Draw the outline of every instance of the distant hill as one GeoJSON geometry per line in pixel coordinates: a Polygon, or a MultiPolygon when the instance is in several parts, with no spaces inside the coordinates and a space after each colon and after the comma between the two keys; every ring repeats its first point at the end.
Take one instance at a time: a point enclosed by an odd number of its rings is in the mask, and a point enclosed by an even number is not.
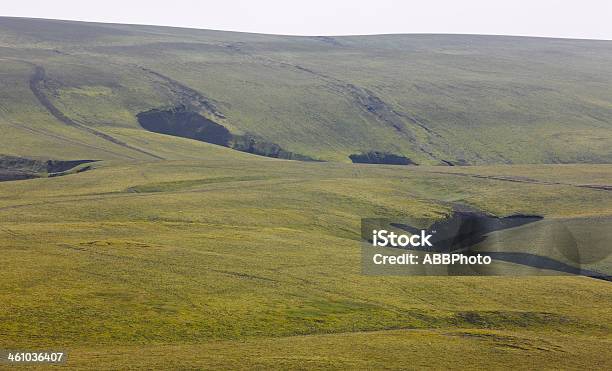
{"type": "MultiPolygon", "coordinates": [[[[39,156],[62,159],[180,159],[201,157],[202,144],[194,141],[146,131],[138,122],[138,113],[186,109],[204,119],[185,114],[167,117],[191,117],[196,132],[198,122],[206,122],[224,133],[224,145],[244,151],[285,158],[351,162],[349,156],[376,152],[393,154],[416,164],[612,163],[612,42],[516,37],[456,35],[394,35],[331,37],[295,37],[161,27],[13,18],[0,18],[0,147],[3,154],[28,157],[39,156]]],[[[181,136],[197,139],[203,135],[189,132],[181,136]]],[[[184,125],[173,121],[169,126],[184,125]]]]}

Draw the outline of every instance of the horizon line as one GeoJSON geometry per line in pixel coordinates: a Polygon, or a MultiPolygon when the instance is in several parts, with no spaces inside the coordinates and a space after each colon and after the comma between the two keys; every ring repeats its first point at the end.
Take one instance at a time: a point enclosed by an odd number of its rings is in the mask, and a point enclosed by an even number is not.
{"type": "Polygon", "coordinates": [[[531,38],[561,40],[596,41],[608,42],[612,39],[553,36],[532,35],[522,34],[497,34],[475,33],[460,33],[438,32],[408,32],[386,33],[348,34],[294,34],[272,33],[226,29],[202,28],[198,27],[161,24],[129,23],[121,23],[109,21],[96,21],[90,20],[32,17],[5,15],[0,15],[0,18],[5,18],[48,21],[81,23],[91,24],[129,26],[154,27],[190,30],[238,33],[256,35],[287,37],[303,37],[307,38],[322,37],[359,37],[405,35],[458,36],[478,36],[520,38],[531,38]]]}

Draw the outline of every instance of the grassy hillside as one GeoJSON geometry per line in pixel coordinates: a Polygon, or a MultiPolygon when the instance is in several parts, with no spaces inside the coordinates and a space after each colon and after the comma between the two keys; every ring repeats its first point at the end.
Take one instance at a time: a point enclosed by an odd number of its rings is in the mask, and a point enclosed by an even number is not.
{"type": "MultiPolygon", "coordinates": [[[[110,163],[94,164],[95,170],[59,177],[0,183],[0,207],[0,264],[5,267],[0,274],[0,346],[12,348],[62,347],[71,351],[73,367],[118,367],[135,364],[144,367],[283,367],[358,368],[403,367],[411,363],[435,367],[468,366],[485,361],[498,368],[512,360],[536,367],[599,367],[610,362],[610,282],[580,277],[369,277],[360,274],[359,221],[362,216],[433,216],[448,213],[448,202],[460,202],[498,214],[533,213],[552,218],[595,219],[612,214],[610,191],[579,187],[583,184],[612,184],[610,166],[581,167],[576,165],[470,168],[470,175],[512,178],[530,174],[531,184],[469,176],[435,167],[408,168],[389,166],[294,162],[260,158],[202,143],[210,159],[197,161],[154,161],[123,165],[110,163]],[[375,350],[394,349],[398,354],[387,360],[375,350]],[[546,184],[563,174],[564,184],[546,184]],[[414,353],[415,346],[426,354],[414,353]]],[[[587,238],[610,240],[609,230],[603,224],[587,238]]]]}
{"type": "MultiPolygon", "coordinates": [[[[565,225],[575,238],[584,268],[611,272],[612,208],[612,42],[480,36],[396,35],[353,37],[293,37],[157,27],[0,18],[0,181],[0,212],[0,349],[66,349],[69,368],[80,369],[375,369],[438,368],[609,369],[612,364],[612,293],[606,280],[563,275],[506,277],[374,276],[361,273],[360,220],[372,217],[444,217],[460,206],[498,215],[540,214],[549,225],[565,225]],[[141,127],[137,116],[145,111],[154,129],[167,122],[185,131],[183,137],[150,132],[141,127]],[[420,166],[350,164],[349,156],[387,158],[420,166]],[[192,139],[204,137],[206,129],[217,134],[220,143],[241,151],[192,139]],[[319,161],[288,161],[243,152],[260,153],[319,161]],[[432,166],[444,164],[474,164],[479,166],[432,166]]],[[[540,243],[554,249],[555,228],[535,230],[528,225],[497,236],[516,241],[516,252],[540,243]]]]}
{"type": "Polygon", "coordinates": [[[612,162],[612,42],[508,37],[432,35],[395,35],[352,37],[290,37],[201,30],[8,18],[0,18],[0,85],[0,124],[7,135],[0,139],[4,154],[29,156],[59,154],[73,158],[118,159],[183,158],[197,153],[197,146],[186,149],[179,155],[158,142],[148,143],[135,115],[151,109],[168,109],[184,103],[238,135],[252,135],[297,154],[318,159],[349,162],[349,155],[369,151],[384,151],[402,155],[419,164],[572,163],[612,162]],[[54,110],[77,125],[62,122],[43,106],[31,88],[38,89],[54,110]],[[44,71],[36,77],[35,70],[44,71]]]}

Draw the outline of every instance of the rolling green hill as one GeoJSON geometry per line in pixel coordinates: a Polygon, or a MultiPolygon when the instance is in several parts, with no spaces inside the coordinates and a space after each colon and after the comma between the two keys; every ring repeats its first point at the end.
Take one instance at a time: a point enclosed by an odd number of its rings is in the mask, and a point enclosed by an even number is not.
{"type": "MultiPolygon", "coordinates": [[[[604,163],[612,162],[612,42],[511,37],[444,35],[395,35],[340,37],[292,37],[159,27],[9,18],[0,18],[0,98],[1,152],[10,155],[108,159],[182,159],[198,155],[197,148],[184,145],[180,154],[157,135],[144,133],[135,115],[154,109],[170,109],[183,106],[224,127],[238,138],[256,138],[266,153],[283,151],[313,159],[349,162],[349,155],[376,150],[401,155],[419,164],[604,163]]],[[[248,147],[243,139],[237,147],[248,147]]]]}
{"type": "MultiPolygon", "coordinates": [[[[361,274],[359,236],[361,217],[434,216],[449,213],[449,203],[460,203],[501,215],[520,213],[538,214],[552,220],[572,220],[581,243],[591,249],[596,242],[604,253],[612,240],[610,191],[581,185],[612,184],[610,165],[546,165],[478,167],[413,167],[285,161],[253,156],[203,143],[200,148],[208,160],[158,161],[119,164],[112,162],[93,163],[93,170],[65,176],[0,183],[0,322],[0,346],[9,349],[66,349],[71,367],[81,369],[161,368],[288,369],[402,369],[418,367],[463,369],[467,367],[507,368],[509,363],[521,368],[608,368],[611,358],[612,293],[609,282],[583,277],[459,277],[369,276],[361,274]]],[[[526,229],[513,239],[520,249],[531,231],[526,229]]]]}
{"type": "MultiPolygon", "coordinates": [[[[0,349],[62,349],[68,352],[67,369],[508,369],[609,369],[612,364],[612,293],[609,280],[560,274],[549,276],[374,276],[361,273],[360,224],[362,218],[420,217],[442,218],[462,206],[498,216],[540,215],[545,223],[566,225],[576,239],[582,267],[608,273],[612,267],[612,151],[612,42],[483,36],[401,35],[334,37],[293,37],[160,27],[6,18],[0,20],[0,349]],[[352,159],[420,166],[350,163],[352,159]]],[[[532,243],[555,248],[554,229],[536,230],[529,225],[496,235],[516,242],[515,253],[532,243]]]]}

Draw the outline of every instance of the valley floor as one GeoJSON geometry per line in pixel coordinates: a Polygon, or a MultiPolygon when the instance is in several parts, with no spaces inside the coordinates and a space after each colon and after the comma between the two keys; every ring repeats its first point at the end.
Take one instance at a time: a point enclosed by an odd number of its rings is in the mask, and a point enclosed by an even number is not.
{"type": "MultiPolygon", "coordinates": [[[[0,349],[65,349],[69,355],[67,366],[78,369],[188,369],[205,368],[360,369],[457,368],[606,369],[612,364],[612,293],[609,282],[583,277],[422,277],[366,276],[361,274],[359,240],[361,217],[445,216],[457,203],[498,215],[537,214],[549,219],[572,220],[579,242],[609,252],[612,235],[608,219],[612,214],[612,165],[539,165],[475,167],[422,167],[293,162],[243,155],[220,149],[225,156],[237,156],[230,161],[213,157],[200,161],[98,162],[88,171],[59,177],[0,182],[0,349]]],[[[610,271],[610,258],[602,255],[594,268],[610,271]]]]}

